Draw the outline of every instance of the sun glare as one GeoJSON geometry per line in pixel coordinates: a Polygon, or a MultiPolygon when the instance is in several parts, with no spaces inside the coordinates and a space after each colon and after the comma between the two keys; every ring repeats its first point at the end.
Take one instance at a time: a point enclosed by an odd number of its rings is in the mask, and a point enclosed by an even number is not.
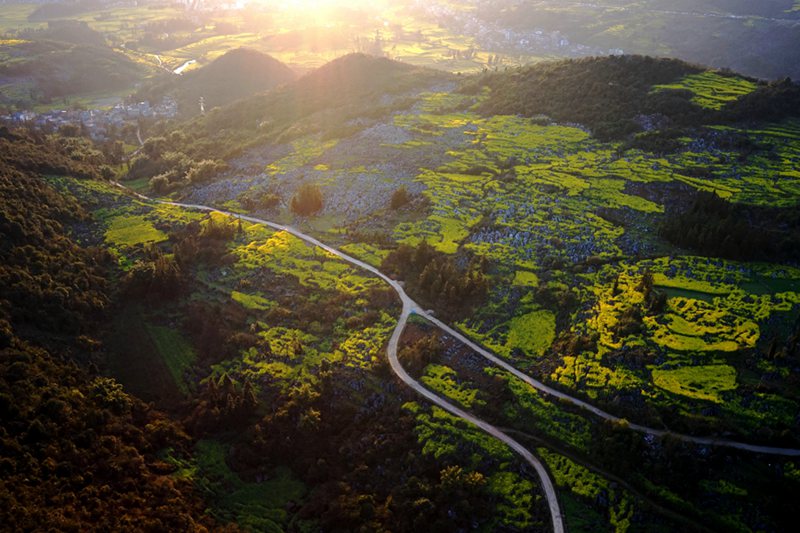
{"type": "Polygon", "coordinates": [[[281,9],[288,11],[304,12],[309,14],[313,14],[330,9],[343,8],[359,8],[372,3],[365,0],[279,0],[275,2],[262,2],[265,4],[272,4],[281,9]]]}
{"type": "Polygon", "coordinates": [[[251,0],[251,3],[259,6],[265,11],[278,15],[282,23],[291,29],[297,26],[332,26],[352,22],[350,18],[353,13],[358,12],[362,14],[370,13],[373,17],[385,11],[390,4],[387,0],[251,0]]]}

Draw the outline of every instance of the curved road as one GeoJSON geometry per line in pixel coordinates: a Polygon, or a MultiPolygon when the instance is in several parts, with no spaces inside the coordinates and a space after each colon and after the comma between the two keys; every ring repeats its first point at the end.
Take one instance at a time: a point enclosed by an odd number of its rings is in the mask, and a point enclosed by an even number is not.
{"type": "Polygon", "coordinates": [[[292,227],[250,216],[226,211],[203,205],[155,200],[130,190],[122,184],[115,184],[142,199],[179,207],[204,211],[214,211],[280,231],[284,231],[308,243],[321,248],[336,256],[377,276],[390,285],[400,297],[402,304],[402,312],[388,344],[387,353],[392,371],[406,384],[428,400],[454,415],[472,424],[505,443],[526,460],[537,472],[550,509],[554,533],[564,533],[564,527],[555,489],[547,471],[541,462],[526,448],[502,431],[441,398],[415,380],[404,370],[397,357],[399,340],[411,314],[416,314],[426,319],[449,335],[463,343],[489,361],[507,371],[537,390],[591,413],[607,421],[625,423],[628,428],[634,431],[659,437],[667,436],[686,442],[702,445],[727,447],[761,454],[800,457],[800,449],[785,448],[755,445],[730,440],[705,437],[697,437],[648,427],[633,423],[602,410],[584,401],[557,390],[525,374],[422,309],[404,290],[398,281],[392,279],[373,266],[340,251],[292,227]]]}
{"type": "Polygon", "coordinates": [[[468,346],[486,359],[507,371],[536,389],[560,400],[564,401],[589,412],[605,420],[624,423],[628,428],[637,432],[661,437],[668,436],[686,442],[702,445],[729,447],[752,452],[774,455],[795,456],[800,456],[800,449],[774,447],[755,445],[722,439],[692,436],[648,427],[630,422],[600,409],[584,401],[557,390],[529,376],[480,346],[434,317],[420,313],[427,319],[451,336],[468,346]]]}
{"type": "MultiPolygon", "coordinates": [[[[395,290],[402,302],[402,311],[387,347],[387,355],[393,372],[407,385],[434,404],[477,427],[506,444],[533,467],[540,479],[541,486],[548,503],[554,533],[564,533],[565,530],[555,487],[544,465],[528,449],[494,426],[461,409],[427,389],[407,373],[400,363],[397,355],[399,340],[406,326],[409,316],[414,313],[432,320],[405,292],[399,282],[390,278],[371,265],[348,255],[294,228],[254,217],[225,211],[202,205],[155,200],[156,202],[179,207],[205,211],[215,211],[256,224],[264,225],[279,231],[284,231],[308,243],[321,248],[350,263],[371,272],[385,281],[395,290]]],[[[134,192],[137,197],[150,201],[154,200],[134,192]]],[[[117,185],[133,192],[118,183],[117,185]]]]}
{"type": "MultiPolygon", "coordinates": [[[[724,439],[705,437],[698,437],[640,425],[609,413],[587,402],[555,389],[529,376],[425,311],[407,295],[401,285],[371,265],[346,254],[292,227],[245,215],[230,212],[201,205],[158,201],[180,207],[208,211],[216,211],[251,222],[264,225],[280,231],[285,231],[306,242],[322,248],[344,260],[376,275],[391,285],[403,302],[405,318],[412,313],[416,314],[426,319],[449,335],[463,343],[489,361],[507,371],[539,391],[591,413],[607,421],[623,423],[627,428],[640,433],[661,437],[668,436],[685,442],[702,445],[727,447],[761,454],[800,457],[800,449],[775,447],[750,444],[724,439]]],[[[397,327],[396,333],[404,328],[406,322],[401,318],[397,327]]],[[[152,200],[139,194],[142,199],[152,200]]],[[[396,373],[402,377],[398,370],[393,367],[396,373]]]]}

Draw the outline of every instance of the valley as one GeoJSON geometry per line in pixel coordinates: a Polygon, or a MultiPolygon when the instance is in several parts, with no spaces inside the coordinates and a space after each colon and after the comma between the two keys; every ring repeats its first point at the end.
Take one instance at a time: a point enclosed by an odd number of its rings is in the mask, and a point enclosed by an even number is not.
{"type": "Polygon", "coordinates": [[[0,521],[7,529],[210,531],[791,531],[793,499],[800,487],[800,85],[780,74],[775,80],[654,55],[678,55],[670,42],[618,45],[609,34],[639,39],[644,12],[656,22],[682,17],[698,24],[783,28],[789,36],[797,21],[789,1],[754,7],[716,0],[703,7],[642,3],[405,2],[348,8],[331,1],[278,8],[81,3],[0,6],[0,43],[0,282],[0,521]],[[592,19],[593,33],[581,33],[579,22],[592,19]]]}

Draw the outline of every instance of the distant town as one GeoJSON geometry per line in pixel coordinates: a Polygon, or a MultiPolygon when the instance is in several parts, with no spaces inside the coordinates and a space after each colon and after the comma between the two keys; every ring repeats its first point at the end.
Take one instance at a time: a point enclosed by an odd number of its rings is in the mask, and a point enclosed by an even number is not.
{"type": "Polygon", "coordinates": [[[478,44],[485,50],[503,51],[510,54],[539,54],[554,53],[561,56],[578,57],[597,55],[624,55],[623,48],[611,48],[607,49],[572,42],[565,34],[559,31],[549,31],[543,28],[530,28],[523,31],[517,31],[499,26],[472,11],[454,8],[451,4],[418,1],[415,5],[424,12],[429,19],[455,33],[473,36],[478,44]]]}
{"type": "Polygon", "coordinates": [[[125,126],[129,124],[136,124],[141,119],[174,118],[177,113],[177,104],[173,98],[165,97],[159,104],[153,105],[146,101],[129,103],[119,103],[108,109],[56,109],[38,113],[27,110],[14,112],[0,116],[0,124],[19,126],[23,125],[46,131],[56,130],[63,126],[72,125],[78,125],[83,127],[92,139],[100,141],[113,137],[125,126]]]}

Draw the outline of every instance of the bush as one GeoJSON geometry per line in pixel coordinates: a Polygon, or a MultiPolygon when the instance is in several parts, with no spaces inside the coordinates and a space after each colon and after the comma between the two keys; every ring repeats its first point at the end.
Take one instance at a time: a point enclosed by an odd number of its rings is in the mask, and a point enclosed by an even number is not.
{"type": "Polygon", "coordinates": [[[295,213],[302,216],[310,216],[322,209],[323,205],[322,192],[316,184],[308,183],[301,185],[291,201],[291,210],[295,213]]]}
{"type": "Polygon", "coordinates": [[[280,196],[273,193],[265,193],[260,196],[259,203],[262,209],[269,209],[276,206],[280,203],[280,196]]]}
{"type": "Polygon", "coordinates": [[[158,300],[173,297],[180,293],[183,288],[183,276],[180,266],[174,258],[166,256],[160,253],[156,253],[156,257],[150,261],[137,261],[123,279],[123,290],[129,295],[135,298],[158,300]]]}
{"type": "Polygon", "coordinates": [[[390,206],[394,211],[409,203],[410,197],[408,192],[405,186],[401,186],[400,188],[395,191],[392,195],[390,202],[390,206]]]}
{"type": "Polygon", "coordinates": [[[155,193],[160,194],[164,194],[170,191],[170,182],[168,176],[164,174],[161,174],[150,179],[149,182],[150,187],[155,193]]]}
{"type": "Polygon", "coordinates": [[[227,169],[226,163],[220,160],[203,160],[192,165],[187,174],[188,180],[192,183],[201,183],[206,181],[227,169]]]}
{"type": "Polygon", "coordinates": [[[261,191],[262,192],[253,191],[249,191],[239,196],[239,201],[244,208],[248,210],[265,209],[270,209],[277,206],[281,203],[281,197],[273,192],[261,191]]]}

